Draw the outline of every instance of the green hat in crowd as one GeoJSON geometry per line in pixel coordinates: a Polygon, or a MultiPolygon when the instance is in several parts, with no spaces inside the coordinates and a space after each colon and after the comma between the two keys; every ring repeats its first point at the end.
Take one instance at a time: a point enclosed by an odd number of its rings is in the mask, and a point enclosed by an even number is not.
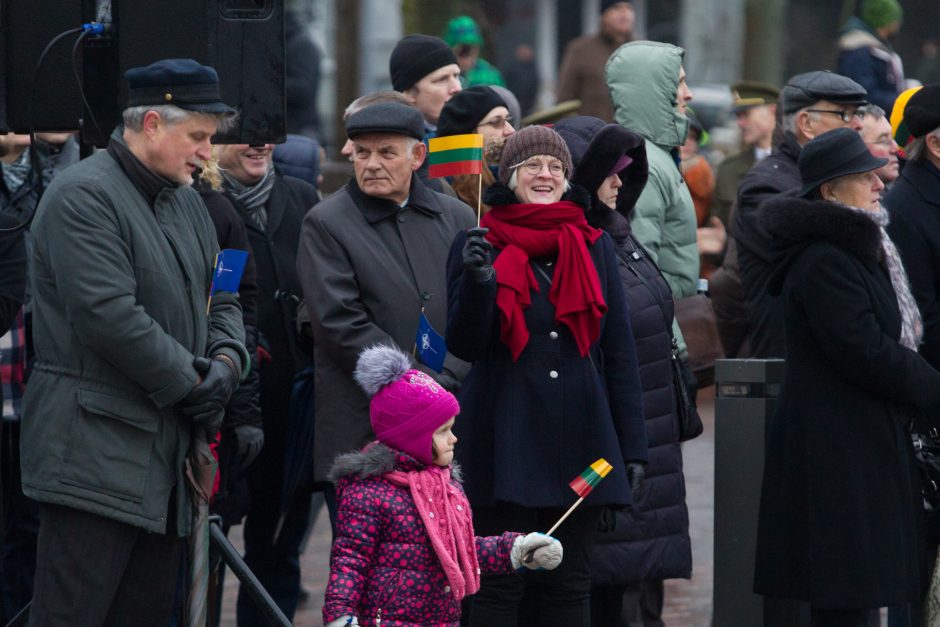
{"type": "Polygon", "coordinates": [[[880,28],[896,22],[900,22],[903,17],[903,9],[897,0],[863,0],[861,7],[861,19],[874,28],[880,28]]]}
{"type": "Polygon", "coordinates": [[[733,100],[732,107],[733,111],[737,112],[752,107],[776,104],[779,96],[779,89],[772,85],[758,81],[743,80],[733,83],[731,86],[733,100]]]}
{"type": "Polygon", "coordinates": [[[447,25],[443,38],[448,45],[452,47],[463,44],[468,45],[482,46],[484,42],[478,25],[471,17],[464,15],[453,18],[447,25]]]}

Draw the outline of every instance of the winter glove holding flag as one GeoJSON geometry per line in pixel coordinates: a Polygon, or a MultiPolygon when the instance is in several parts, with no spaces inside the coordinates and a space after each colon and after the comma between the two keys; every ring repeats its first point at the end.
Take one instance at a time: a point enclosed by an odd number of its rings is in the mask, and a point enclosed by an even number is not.
{"type": "Polygon", "coordinates": [[[494,276],[494,270],[491,264],[490,253],[493,247],[484,237],[489,232],[488,228],[477,227],[467,230],[467,239],[463,247],[462,256],[464,268],[474,281],[481,284],[487,283],[494,276]]]}
{"type": "Polygon", "coordinates": [[[548,535],[535,532],[515,539],[510,556],[513,568],[518,570],[523,566],[531,570],[553,570],[562,562],[563,554],[563,548],[561,542],[548,535]],[[525,559],[531,553],[532,559],[525,559]]]}
{"type": "Polygon", "coordinates": [[[189,417],[196,426],[203,428],[209,440],[213,439],[221,426],[223,419],[225,406],[238,384],[239,374],[235,367],[220,358],[209,359],[204,357],[196,357],[192,365],[203,378],[179,403],[182,414],[189,417]]]}

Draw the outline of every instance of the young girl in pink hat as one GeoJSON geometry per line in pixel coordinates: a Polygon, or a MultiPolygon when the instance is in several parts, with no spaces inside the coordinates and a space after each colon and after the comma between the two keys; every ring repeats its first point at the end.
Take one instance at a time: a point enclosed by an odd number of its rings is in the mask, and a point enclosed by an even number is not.
{"type": "Polygon", "coordinates": [[[561,563],[562,549],[560,542],[544,534],[507,532],[500,536],[474,537],[470,507],[459,482],[459,468],[451,465],[456,438],[451,430],[460,409],[456,399],[427,375],[412,368],[409,356],[396,349],[377,345],[362,352],[355,373],[356,380],[372,398],[370,406],[371,421],[377,440],[359,451],[337,457],[331,475],[337,486],[338,510],[323,616],[325,627],[356,625],[403,627],[418,625],[458,626],[461,614],[461,599],[479,590],[480,573],[509,573],[518,568],[553,569],[561,563]]]}

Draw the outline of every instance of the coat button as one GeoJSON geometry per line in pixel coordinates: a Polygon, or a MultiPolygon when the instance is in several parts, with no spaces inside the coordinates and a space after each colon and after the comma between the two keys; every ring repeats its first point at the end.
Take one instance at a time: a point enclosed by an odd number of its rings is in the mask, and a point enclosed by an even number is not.
{"type": "Polygon", "coordinates": [[[458,511],[462,511],[462,505],[457,505],[456,508],[458,511]]]}
{"type": "Polygon", "coordinates": [[[557,371],[553,370],[549,372],[549,374],[550,378],[555,379],[557,379],[559,375],[559,374],[557,371]]]}
{"type": "Polygon", "coordinates": [[[554,340],[558,339],[559,336],[557,332],[556,331],[552,331],[551,333],[550,331],[549,337],[554,340]]]}
{"type": "Polygon", "coordinates": [[[406,220],[404,216],[400,216],[399,215],[398,220],[400,223],[404,223],[406,220]]]}
{"type": "Polygon", "coordinates": [[[446,594],[451,592],[451,588],[450,586],[446,586],[443,588],[443,592],[446,594]]]}
{"type": "Polygon", "coordinates": [[[433,512],[429,512],[429,517],[433,519],[435,516],[433,512]]]}

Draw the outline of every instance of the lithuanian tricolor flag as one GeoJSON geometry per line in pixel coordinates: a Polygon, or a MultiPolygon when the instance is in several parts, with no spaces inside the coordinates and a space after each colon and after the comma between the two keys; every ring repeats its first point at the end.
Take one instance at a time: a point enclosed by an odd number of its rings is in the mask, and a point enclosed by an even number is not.
{"type": "Polygon", "coordinates": [[[430,178],[467,174],[482,174],[482,160],[483,136],[479,134],[467,134],[433,138],[429,142],[429,169],[428,174],[430,178]]]}
{"type": "Polygon", "coordinates": [[[612,467],[603,457],[592,464],[569,484],[572,489],[577,493],[579,497],[585,498],[602,479],[612,470],[612,467]]]}

